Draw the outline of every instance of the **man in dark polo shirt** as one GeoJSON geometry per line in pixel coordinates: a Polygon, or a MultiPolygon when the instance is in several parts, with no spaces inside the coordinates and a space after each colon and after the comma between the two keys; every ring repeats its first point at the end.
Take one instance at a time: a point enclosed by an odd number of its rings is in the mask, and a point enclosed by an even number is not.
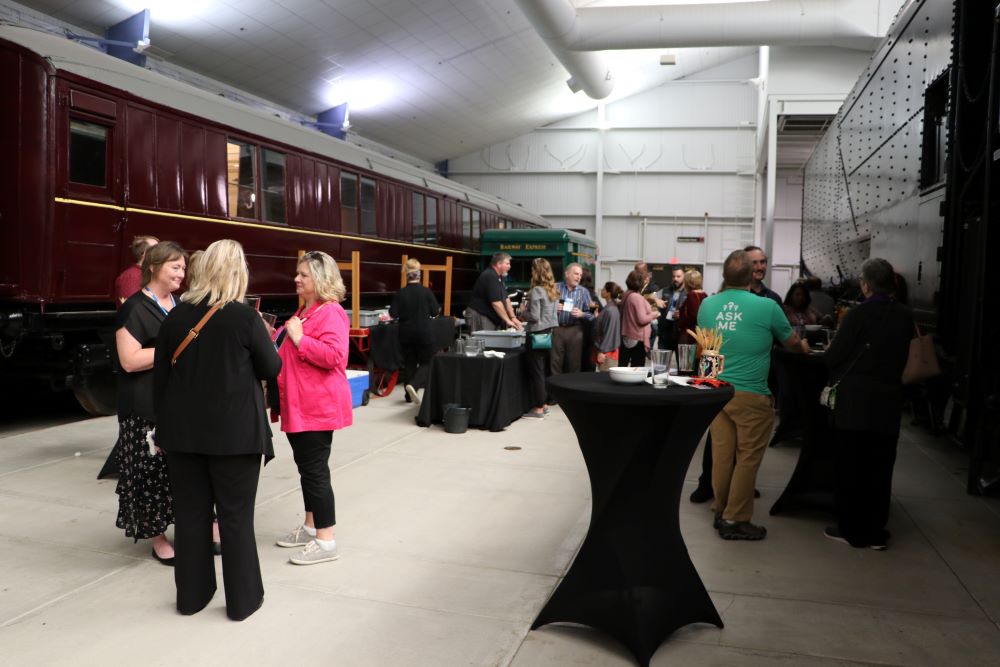
{"type": "Polygon", "coordinates": [[[753,270],[752,279],[750,290],[755,295],[772,299],[781,307],[783,302],[781,297],[775,292],[767,287],[763,282],[767,274],[768,258],[764,251],[760,247],[751,245],[745,247],[744,250],[748,255],[752,263],[753,270]]]}
{"type": "Polygon", "coordinates": [[[513,308],[507,296],[503,279],[509,271],[511,255],[499,251],[492,256],[490,265],[479,277],[474,286],[469,305],[465,311],[465,316],[470,332],[485,330],[491,331],[513,327],[519,331],[523,326],[514,313],[513,308]]]}

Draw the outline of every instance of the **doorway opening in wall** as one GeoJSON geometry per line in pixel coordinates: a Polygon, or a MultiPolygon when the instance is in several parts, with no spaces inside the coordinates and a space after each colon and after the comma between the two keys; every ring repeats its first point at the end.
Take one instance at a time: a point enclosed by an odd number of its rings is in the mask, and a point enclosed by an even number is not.
{"type": "Polygon", "coordinates": [[[704,276],[704,265],[700,263],[685,262],[681,261],[676,264],[647,262],[651,273],[653,277],[653,282],[657,284],[661,289],[666,288],[672,284],[672,272],[674,268],[679,268],[686,272],[689,270],[696,270],[704,276]]]}
{"type": "Polygon", "coordinates": [[[817,145],[833,122],[834,116],[825,114],[778,115],[776,140],[777,144],[776,162],[777,172],[774,208],[774,223],[773,238],[766,284],[780,295],[784,295],[793,282],[799,277],[801,270],[802,203],[804,170],[817,145]]]}

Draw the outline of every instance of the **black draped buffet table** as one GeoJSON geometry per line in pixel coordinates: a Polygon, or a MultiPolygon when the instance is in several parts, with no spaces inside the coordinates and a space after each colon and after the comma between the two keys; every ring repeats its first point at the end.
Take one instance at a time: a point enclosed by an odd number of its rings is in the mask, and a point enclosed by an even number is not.
{"type": "Polygon", "coordinates": [[[503,358],[479,356],[470,358],[463,354],[439,353],[432,358],[428,379],[416,421],[420,427],[443,421],[445,404],[457,404],[470,408],[469,426],[499,432],[530,409],[530,392],[524,367],[523,348],[506,350],[503,358]]]}
{"type": "Polygon", "coordinates": [[[548,386],[575,430],[591,481],[593,506],[589,531],[572,565],[531,628],[557,622],[581,623],[606,632],[631,650],[641,665],[646,665],[661,643],[675,630],[692,622],[707,622],[721,628],[723,623],[690,559],[680,531],[678,510],[683,482],[694,451],[713,418],[734,394],[731,388],[705,390],[675,386],[657,390],[648,385],[623,385],[612,382],[608,373],[577,373],[549,377],[548,386]]]}

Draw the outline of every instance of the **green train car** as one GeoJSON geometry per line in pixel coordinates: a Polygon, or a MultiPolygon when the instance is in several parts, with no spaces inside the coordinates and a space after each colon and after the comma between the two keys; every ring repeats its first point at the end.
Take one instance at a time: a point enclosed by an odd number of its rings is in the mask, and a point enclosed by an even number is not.
{"type": "Polygon", "coordinates": [[[587,268],[594,275],[597,252],[596,242],[583,235],[566,229],[491,229],[483,232],[480,241],[482,268],[488,266],[492,254],[502,251],[510,254],[512,258],[507,284],[509,288],[527,289],[530,284],[532,259],[543,257],[550,262],[557,282],[562,280],[564,267],[575,261],[587,268]]]}

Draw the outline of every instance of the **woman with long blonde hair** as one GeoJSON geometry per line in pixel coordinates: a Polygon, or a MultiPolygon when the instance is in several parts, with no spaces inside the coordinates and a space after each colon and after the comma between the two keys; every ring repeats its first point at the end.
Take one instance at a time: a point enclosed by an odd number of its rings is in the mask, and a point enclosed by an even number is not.
{"type": "Polygon", "coordinates": [[[522,319],[526,322],[526,346],[528,358],[528,374],[532,400],[532,408],[522,416],[531,419],[542,419],[547,412],[545,383],[546,369],[550,354],[552,333],[558,325],[556,308],[560,294],[555,282],[550,263],[545,258],[537,258],[532,261],[531,282],[522,319]]]}
{"type": "Polygon", "coordinates": [[[165,451],[174,494],[176,559],[175,563],[176,607],[183,614],[195,614],[208,604],[217,589],[212,539],[214,505],[224,546],[222,563],[227,615],[234,620],[244,620],[262,605],[264,593],[254,530],[254,506],[262,460],[273,457],[271,429],[267,419],[261,381],[276,376],[281,363],[258,312],[243,303],[248,282],[246,257],[239,242],[226,239],[213,242],[199,258],[188,289],[163,325],[156,345],[154,375],[157,416],[156,442],[165,451]],[[198,336],[189,335],[198,326],[198,336]]]}

